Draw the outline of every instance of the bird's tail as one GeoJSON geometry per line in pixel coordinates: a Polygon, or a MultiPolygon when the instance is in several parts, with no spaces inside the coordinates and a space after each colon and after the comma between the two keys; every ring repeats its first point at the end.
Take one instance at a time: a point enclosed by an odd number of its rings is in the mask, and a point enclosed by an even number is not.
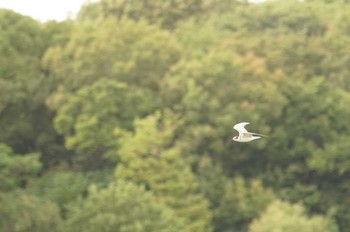
{"type": "Polygon", "coordinates": [[[262,134],[256,133],[250,133],[253,135],[265,137],[269,137],[270,136],[262,134]]]}

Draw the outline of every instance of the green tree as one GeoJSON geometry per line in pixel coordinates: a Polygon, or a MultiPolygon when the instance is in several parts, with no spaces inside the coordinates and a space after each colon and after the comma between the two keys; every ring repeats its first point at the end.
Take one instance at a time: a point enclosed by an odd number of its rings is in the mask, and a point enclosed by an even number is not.
{"type": "Polygon", "coordinates": [[[24,187],[28,180],[34,176],[38,173],[42,166],[39,160],[39,153],[34,153],[23,155],[15,154],[10,147],[4,144],[0,144],[0,191],[7,191],[15,189],[19,187],[24,187]]]}
{"type": "Polygon", "coordinates": [[[348,160],[350,153],[349,154],[350,148],[348,143],[349,139],[349,136],[343,136],[338,136],[337,140],[333,142],[327,143],[326,144],[323,149],[318,149],[314,152],[308,161],[310,167],[316,170],[320,173],[335,173],[341,176],[349,173],[350,169],[350,164],[348,160]]]}
{"type": "Polygon", "coordinates": [[[165,112],[163,116],[159,113],[135,121],[135,134],[130,133],[126,134],[122,137],[119,155],[121,162],[117,167],[116,172],[117,178],[122,178],[144,186],[155,194],[158,200],[171,208],[178,217],[183,219],[185,224],[183,231],[211,231],[211,214],[208,208],[208,203],[201,193],[199,193],[199,187],[195,176],[192,172],[190,166],[182,158],[179,149],[171,145],[174,139],[174,131],[177,127],[176,122],[176,117],[170,112],[165,112]]]}
{"type": "Polygon", "coordinates": [[[54,21],[50,21],[46,22],[43,26],[43,33],[45,37],[45,41],[48,45],[47,44],[47,49],[44,51],[53,47],[62,47],[66,45],[69,41],[71,36],[74,31],[74,22],[70,20],[66,20],[61,22],[54,21]]]}
{"type": "Polygon", "coordinates": [[[264,187],[259,179],[247,180],[241,177],[236,177],[232,179],[225,176],[220,166],[214,165],[208,157],[204,157],[199,164],[198,174],[201,192],[209,199],[210,204],[210,208],[213,213],[213,221],[214,231],[220,232],[231,231],[246,231],[248,226],[253,219],[260,215],[275,198],[274,194],[271,189],[265,188],[264,187]]]}
{"type": "Polygon", "coordinates": [[[160,30],[156,27],[148,24],[144,21],[135,22],[127,19],[118,20],[110,18],[100,22],[84,24],[79,24],[75,27],[68,43],[64,46],[54,46],[48,49],[45,54],[42,61],[43,66],[57,82],[57,90],[49,99],[50,107],[55,108],[59,102],[59,98],[65,93],[75,91],[85,85],[89,85],[101,78],[111,79],[126,82],[134,88],[132,92],[141,92],[144,98],[151,102],[157,103],[153,97],[159,87],[159,82],[169,70],[171,66],[179,60],[181,53],[180,47],[170,33],[160,30]]]}
{"type": "Polygon", "coordinates": [[[293,202],[297,202],[302,198],[309,212],[326,214],[330,209],[339,207],[339,212],[334,214],[340,229],[347,228],[347,222],[343,220],[347,210],[343,209],[343,204],[338,199],[343,198],[344,190],[348,194],[346,183],[347,164],[344,160],[347,154],[345,142],[350,130],[349,125],[348,112],[349,97],[347,92],[337,89],[324,78],[314,78],[306,82],[297,82],[289,83],[283,91],[287,96],[289,103],[282,116],[284,122],[274,122],[275,126],[265,150],[268,161],[264,175],[264,180],[275,189],[277,194],[283,199],[293,202]]]}
{"type": "Polygon", "coordinates": [[[247,181],[240,177],[232,179],[232,182],[228,182],[225,187],[224,197],[220,201],[219,206],[216,210],[216,224],[218,227],[218,231],[245,231],[250,222],[262,212],[275,197],[273,193],[270,189],[265,189],[262,185],[261,181],[257,179],[251,181],[247,181]]]}
{"type": "Polygon", "coordinates": [[[350,48],[343,45],[348,43],[348,33],[349,21],[347,12],[350,6],[339,1],[299,1],[293,0],[289,1],[267,1],[262,4],[253,4],[236,8],[234,12],[227,12],[219,16],[215,21],[221,31],[231,32],[233,36],[225,43],[239,52],[253,51],[261,57],[265,57],[268,67],[273,70],[281,69],[291,78],[301,79],[306,78],[311,78],[315,76],[323,76],[339,87],[349,89],[349,83],[346,77],[349,71],[348,67],[345,64],[349,58],[347,50],[350,48]],[[237,37],[245,39],[232,39],[237,37]],[[336,59],[332,58],[336,54],[336,59]]]}
{"type": "Polygon", "coordinates": [[[41,59],[47,47],[51,42],[41,24],[28,17],[20,15],[14,12],[6,10],[0,10],[0,102],[0,128],[2,133],[0,135],[0,142],[4,142],[14,149],[18,153],[30,153],[34,151],[40,151],[42,160],[45,167],[57,163],[63,156],[64,149],[59,137],[53,128],[51,122],[53,115],[47,108],[45,104],[46,97],[49,95],[52,88],[52,79],[47,77],[41,66],[41,59]]]}
{"type": "Polygon", "coordinates": [[[129,182],[119,180],[117,183],[110,184],[107,188],[98,191],[93,185],[90,189],[87,198],[74,206],[68,215],[66,225],[67,231],[82,231],[87,232],[102,231],[144,232],[153,231],[164,231],[175,232],[180,231],[183,226],[183,222],[167,207],[159,203],[152,193],[145,190],[143,187],[137,186],[129,182]]]}
{"type": "MultiPolygon", "coordinates": [[[[317,220],[306,215],[333,215],[341,232],[350,229],[349,175],[350,95],[350,45],[350,5],[347,0],[304,0],[276,0],[253,5],[247,1],[218,0],[185,0],[163,1],[103,0],[83,6],[77,20],[42,23],[8,10],[0,10],[0,142],[7,145],[0,145],[0,192],[6,215],[16,215],[20,210],[19,204],[54,205],[46,200],[57,202],[63,216],[74,201],[90,183],[96,183],[98,189],[104,188],[116,177],[144,186],[160,208],[175,216],[179,231],[246,231],[252,220],[262,225],[257,217],[275,197],[292,203],[303,202],[302,222],[309,228],[317,221],[330,221],[328,216],[317,220]],[[242,121],[251,121],[250,129],[270,136],[248,144],[239,144],[231,141],[233,123],[242,121]],[[45,202],[28,195],[17,201],[9,196],[26,187],[25,192],[44,198],[45,202]],[[75,172],[77,167],[84,168],[84,174],[75,172]]],[[[88,196],[70,214],[79,219],[72,224],[71,230],[83,228],[86,201],[92,201],[88,196]]],[[[99,216],[102,222],[97,227],[117,221],[114,216],[99,216]]],[[[108,189],[97,191],[96,196],[108,189]]],[[[285,208],[296,208],[291,204],[285,208]]]]}
{"type": "Polygon", "coordinates": [[[266,146],[265,141],[259,142],[259,146],[245,149],[233,145],[230,141],[232,137],[232,127],[235,121],[247,120],[255,123],[261,133],[268,133],[269,129],[268,120],[280,117],[287,100],[278,87],[283,77],[283,73],[270,73],[266,67],[264,60],[253,54],[238,55],[227,51],[214,50],[201,57],[189,60],[185,59],[179,62],[172,68],[164,82],[163,95],[164,105],[170,106],[176,112],[182,115],[184,124],[178,131],[178,142],[187,153],[193,154],[191,162],[197,163],[202,155],[215,155],[231,172],[237,171],[249,172],[251,176],[259,170],[265,161],[263,156],[255,157],[266,146]],[[253,162],[256,169],[250,168],[253,162]],[[232,153],[238,154],[233,157],[232,153]]]}
{"type": "Polygon", "coordinates": [[[318,215],[310,217],[306,215],[303,205],[299,204],[292,204],[278,200],[278,201],[273,202],[261,216],[259,219],[254,220],[252,224],[249,227],[249,232],[260,232],[295,231],[308,232],[312,231],[327,232],[337,232],[338,230],[336,226],[329,218],[322,216],[318,215]]]}
{"type": "Polygon", "coordinates": [[[61,210],[65,210],[69,203],[77,199],[83,195],[83,193],[87,191],[88,187],[89,181],[88,177],[86,177],[81,173],[74,172],[70,171],[63,171],[57,172],[51,171],[36,179],[32,179],[28,184],[25,191],[31,194],[41,198],[55,203],[60,206],[61,210]]]}
{"type": "Polygon", "coordinates": [[[49,231],[56,232],[61,232],[63,228],[63,223],[60,217],[59,207],[55,204],[51,202],[42,200],[36,197],[31,195],[27,195],[21,192],[11,192],[6,194],[0,193],[0,230],[10,232],[45,232],[49,231]]]}
{"type": "Polygon", "coordinates": [[[74,159],[84,167],[88,167],[92,168],[105,164],[104,154],[110,149],[117,147],[117,138],[113,133],[113,129],[118,128],[128,130],[132,129],[132,121],[135,116],[140,110],[142,101],[141,96],[135,96],[133,92],[129,91],[125,84],[110,80],[101,79],[92,84],[80,89],[65,102],[58,110],[57,115],[54,121],[56,130],[65,137],[65,144],[67,148],[75,151],[77,155],[74,159]]]}
{"type": "Polygon", "coordinates": [[[42,31],[39,24],[28,17],[23,16],[11,11],[0,9],[0,16],[0,91],[0,127],[2,132],[0,136],[0,141],[10,145],[12,147],[16,148],[16,152],[24,153],[29,152],[36,144],[35,140],[42,131],[41,128],[34,128],[33,125],[36,120],[32,117],[42,111],[43,96],[45,96],[45,89],[38,91],[42,86],[44,78],[40,70],[40,58],[45,49],[44,42],[41,37],[42,31]]]}
{"type": "Polygon", "coordinates": [[[171,29],[175,27],[177,22],[181,20],[184,20],[193,16],[202,13],[206,1],[198,0],[191,0],[183,1],[185,0],[163,1],[159,0],[149,1],[139,1],[121,0],[117,1],[109,0],[102,0],[102,1],[95,3],[85,5],[81,10],[78,18],[79,20],[104,19],[109,17],[122,18],[126,17],[135,20],[146,19],[153,24],[158,24],[165,28],[171,29]]]}

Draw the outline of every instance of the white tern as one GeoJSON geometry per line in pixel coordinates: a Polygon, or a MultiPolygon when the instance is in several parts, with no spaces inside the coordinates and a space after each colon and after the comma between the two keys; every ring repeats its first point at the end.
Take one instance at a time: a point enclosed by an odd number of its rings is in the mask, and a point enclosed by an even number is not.
{"type": "Polygon", "coordinates": [[[259,139],[266,136],[266,137],[268,136],[256,133],[248,132],[245,126],[249,124],[249,122],[242,122],[233,126],[233,130],[234,129],[239,132],[238,136],[234,136],[232,140],[236,141],[237,142],[249,142],[254,140],[259,139]]]}

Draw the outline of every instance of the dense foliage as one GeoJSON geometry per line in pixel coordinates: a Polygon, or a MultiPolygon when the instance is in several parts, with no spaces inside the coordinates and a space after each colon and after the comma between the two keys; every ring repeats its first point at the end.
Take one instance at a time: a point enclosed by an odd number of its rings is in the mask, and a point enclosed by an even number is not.
{"type": "Polygon", "coordinates": [[[129,1],[100,0],[83,6],[75,20],[41,23],[11,11],[0,8],[0,231],[140,231],[227,232],[320,231],[328,232],[349,231],[350,225],[350,116],[350,1],[304,0],[278,0],[255,4],[244,1],[221,0],[129,1]],[[234,124],[242,121],[250,122],[249,129],[265,134],[270,137],[241,145],[232,141],[234,124]]]}

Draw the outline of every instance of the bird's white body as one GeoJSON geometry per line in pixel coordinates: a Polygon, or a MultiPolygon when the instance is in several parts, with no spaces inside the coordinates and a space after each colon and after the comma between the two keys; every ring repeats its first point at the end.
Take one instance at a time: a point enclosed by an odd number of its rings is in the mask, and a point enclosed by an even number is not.
{"type": "Polygon", "coordinates": [[[242,122],[235,125],[234,125],[233,129],[235,129],[239,134],[238,136],[234,136],[232,140],[236,141],[237,142],[249,142],[254,140],[259,139],[263,136],[266,136],[261,134],[248,132],[245,127],[245,126],[249,124],[248,122],[242,122]]]}

